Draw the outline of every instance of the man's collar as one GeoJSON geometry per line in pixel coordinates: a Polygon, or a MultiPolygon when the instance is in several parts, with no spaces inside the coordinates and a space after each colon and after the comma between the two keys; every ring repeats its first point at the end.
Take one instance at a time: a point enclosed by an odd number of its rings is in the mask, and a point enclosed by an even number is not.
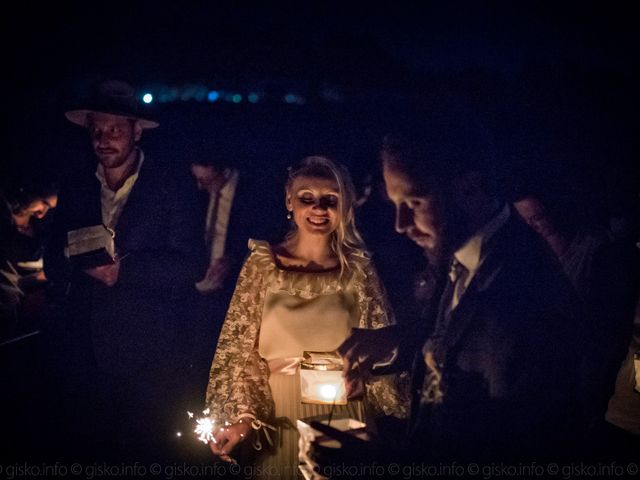
{"type": "Polygon", "coordinates": [[[482,246],[508,221],[510,214],[510,210],[507,204],[503,204],[505,205],[484,225],[455,252],[454,256],[458,262],[462,264],[468,271],[475,272],[480,266],[482,259],[482,246]]]}
{"type": "Polygon", "coordinates": [[[234,191],[238,181],[239,173],[237,169],[230,168],[225,176],[225,181],[223,185],[219,189],[221,195],[229,191],[234,191]]]}

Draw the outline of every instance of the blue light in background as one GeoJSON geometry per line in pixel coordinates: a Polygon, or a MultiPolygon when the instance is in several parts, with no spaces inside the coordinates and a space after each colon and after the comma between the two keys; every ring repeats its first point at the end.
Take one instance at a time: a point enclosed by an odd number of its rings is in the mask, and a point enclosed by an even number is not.
{"type": "Polygon", "coordinates": [[[164,87],[160,89],[158,97],[158,101],[162,103],[172,102],[177,100],[179,95],[177,89],[175,88],[164,87]]]}
{"type": "Polygon", "coordinates": [[[215,90],[213,90],[208,93],[207,98],[209,102],[214,102],[218,100],[220,96],[219,92],[215,90]]]}
{"type": "Polygon", "coordinates": [[[293,93],[289,93],[284,96],[284,101],[288,104],[293,104],[302,105],[306,103],[306,102],[305,98],[297,94],[293,93]]]}
{"type": "Polygon", "coordinates": [[[233,93],[232,98],[233,103],[241,103],[243,98],[241,94],[234,94],[233,93]]]}
{"type": "Polygon", "coordinates": [[[196,101],[201,102],[205,100],[208,96],[207,90],[206,89],[202,87],[198,87],[195,92],[194,97],[196,101]]]}
{"type": "Polygon", "coordinates": [[[249,92],[248,98],[247,96],[249,102],[252,103],[258,103],[260,96],[256,93],[255,92],[251,92],[250,94],[249,92]]]}

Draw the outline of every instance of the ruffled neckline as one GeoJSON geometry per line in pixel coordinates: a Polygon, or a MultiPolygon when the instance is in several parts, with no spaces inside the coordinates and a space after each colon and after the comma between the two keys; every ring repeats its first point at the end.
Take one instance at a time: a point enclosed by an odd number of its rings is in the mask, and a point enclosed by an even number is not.
{"type": "Polygon", "coordinates": [[[268,291],[283,291],[306,298],[311,298],[321,295],[333,294],[349,288],[353,281],[357,271],[362,269],[353,269],[351,273],[341,277],[339,267],[314,272],[285,268],[279,266],[269,243],[262,240],[250,239],[248,243],[251,255],[258,268],[264,272],[268,291]]]}

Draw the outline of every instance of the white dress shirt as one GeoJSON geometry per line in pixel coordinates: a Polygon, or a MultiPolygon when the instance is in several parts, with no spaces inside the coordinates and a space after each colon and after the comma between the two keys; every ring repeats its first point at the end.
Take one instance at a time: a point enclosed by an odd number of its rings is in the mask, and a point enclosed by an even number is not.
{"type": "Polygon", "coordinates": [[[137,167],[133,174],[129,176],[118,190],[114,191],[109,188],[106,181],[103,164],[98,164],[96,172],[96,176],[100,182],[101,186],[101,201],[102,221],[104,225],[110,229],[115,230],[116,226],[133,188],[139,176],[140,169],[144,159],[144,153],[139,149],[139,159],[137,167]]]}
{"type": "Polygon", "coordinates": [[[471,237],[467,242],[454,253],[454,265],[456,262],[465,268],[460,271],[461,278],[454,280],[457,282],[452,299],[451,310],[457,306],[465,291],[483,262],[487,252],[483,252],[483,247],[489,240],[501,227],[505,225],[510,216],[510,208],[505,204],[503,208],[471,237]]]}
{"type": "Polygon", "coordinates": [[[218,192],[211,192],[206,224],[206,233],[207,241],[211,249],[210,264],[214,264],[216,260],[220,259],[224,256],[226,240],[232,205],[236,190],[239,176],[238,171],[234,169],[229,171],[228,179],[218,192]]]}

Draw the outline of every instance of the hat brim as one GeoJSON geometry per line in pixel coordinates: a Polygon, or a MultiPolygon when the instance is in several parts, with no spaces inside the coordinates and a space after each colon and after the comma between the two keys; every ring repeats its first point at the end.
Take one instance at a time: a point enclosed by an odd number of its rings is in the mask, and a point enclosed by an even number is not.
{"type": "Polygon", "coordinates": [[[106,113],[112,115],[121,116],[129,119],[136,120],[143,129],[152,129],[158,127],[159,123],[154,121],[129,115],[109,112],[100,112],[93,110],[80,109],[82,110],[73,110],[65,112],[65,116],[70,122],[83,127],[87,127],[87,115],[94,113],[106,113]]]}

